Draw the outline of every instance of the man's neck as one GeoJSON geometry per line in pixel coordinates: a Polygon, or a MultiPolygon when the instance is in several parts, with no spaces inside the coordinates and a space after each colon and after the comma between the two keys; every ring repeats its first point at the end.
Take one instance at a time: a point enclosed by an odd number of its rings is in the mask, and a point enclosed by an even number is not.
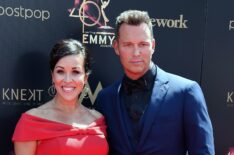
{"type": "Polygon", "coordinates": [[[130,79],[133,80],[137,80],[146,74],[146,72],[150,70],[154,64],[155,63],[151,62],[150,63],[148,67],[148,69],[147,69],[143,72],[141,74],[129,72],[127,71],[125,71],[125,75],[130,79]]]}

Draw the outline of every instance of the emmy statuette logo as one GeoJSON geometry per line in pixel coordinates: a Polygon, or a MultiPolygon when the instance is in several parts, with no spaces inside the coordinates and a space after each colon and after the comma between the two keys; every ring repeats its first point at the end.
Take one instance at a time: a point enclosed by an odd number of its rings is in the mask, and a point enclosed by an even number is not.
{"type": "Polygon", "coordinates": [[[85,44],[93,44],[100,45],[100,47],[111,47],[112,43],[114,39],[114,30],[109,24],[109,20],[105,11],[110,2],[110,0],[101,0],[99,3],[93,0],[94,1],[88,0],[83,0],[81,4],[80,0],[75,0],[73,8],[69,9],[69,17],[76,18],[77,18],[81,21],[82,25],[82,42],[85,44]]]}

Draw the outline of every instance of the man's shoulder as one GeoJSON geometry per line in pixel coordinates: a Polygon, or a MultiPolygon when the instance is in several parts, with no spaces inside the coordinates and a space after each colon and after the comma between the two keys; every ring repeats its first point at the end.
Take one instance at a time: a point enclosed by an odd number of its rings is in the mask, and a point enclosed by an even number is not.
{"type": "Polygon", "coordinates": [[[180,75],[175,74],[171,73],[167,73],[170,80],[177,82],[187,83],[191,83],[196,82],[192,80],[187,78],[180,75]]]}
{"type": "Polygon", "coordinates": [[[188,78],[184,77],[183,76],[168,72],[167,72],[163,70],[161,68],[159,73],[161,74],[160,77],[168,80],[169,84],[174,84],[178,86],[178,87],[183,86],[195,85],[198,84],[197,82],[188,78]]]}
{"type": "Polygon", "coordinates": [[[122,79],[117,81],[116,81],[113,83],[104,88],[99,92],[98,96],[100,97],[101,95],[101,97],[106,96],[111,96],[111,94],[114,95],[118,92],[118,90],[120,87],[122,79]]]}
{"type": "Polygon", "coordinates": [[[115,100],[118,95],[118,90],[120,86],[121,82],[121,80],[119,80],[104,88],[99,92],[96,100],[95,101],[94,105],[95,109],[99,111],[100,112],[105,115],[107,111],[104,109],[108,109],[108,107],[112,106],[116,100],[115,100]]]}

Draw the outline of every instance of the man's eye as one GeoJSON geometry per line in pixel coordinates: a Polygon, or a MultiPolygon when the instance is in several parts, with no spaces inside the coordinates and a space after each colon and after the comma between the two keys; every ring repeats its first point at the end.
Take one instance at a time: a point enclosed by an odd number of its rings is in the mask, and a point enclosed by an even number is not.
{"type": "Polygon", "coordinates": [[[122,45],[126,47],[128,47],[132,45],[130,43],[126,43],[122,45]]]}
{"type": "Polygon", "coordinates": [[[148,44],[146,43],[141,43],[140,45],[141,47],[148,46],[148,44]]]}

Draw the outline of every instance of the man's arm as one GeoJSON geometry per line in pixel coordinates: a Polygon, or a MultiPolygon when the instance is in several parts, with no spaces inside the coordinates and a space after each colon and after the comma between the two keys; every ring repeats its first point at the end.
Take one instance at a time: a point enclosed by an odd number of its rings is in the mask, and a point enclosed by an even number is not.
{"type": "Polygon", "coordinates": [[[215,154],[214,147],[213,130],[211,122],[209,116],[204,96],[200,87],[196,82],[193,82],[188,88],[186,91],[185,101],[184,106],[184,126],[186,139],[186,143],[188,151],[188,154],[197,155],[213,155],[215,154]]]}

